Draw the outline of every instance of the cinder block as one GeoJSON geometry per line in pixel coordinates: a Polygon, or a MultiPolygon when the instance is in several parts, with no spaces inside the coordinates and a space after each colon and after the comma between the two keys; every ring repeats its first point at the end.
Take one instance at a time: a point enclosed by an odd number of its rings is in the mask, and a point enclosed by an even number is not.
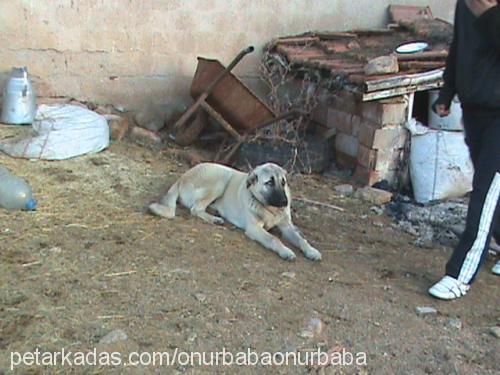
{"type": "Polygon", "coordinates": [[[328,126],[328,117],[329,107],[326,105],[319,105],[311,112],[312,120],[324,126],[328,126]]]}
{"type": "Polygon", "coordinates": [[[402,149],[389,149],[385,150],[377,150],[376,161],[374,169],[378,170],[385,171],[395,170],[399,168],[402,159],[403,151],[402,149]]]}
{"type": "Polygon", "coordinates": [[[340,151],[336,150],[335,155],[335,159],[337,164],[343,167],[352,169],[356,168],[357,164],[357,162],[356,158],[346,154],[340,151]]]}
{"type": "Polygon", "coordinates": [[[361,116],[353,115],[351,119],[351,135],[355,136],[353,137],[358,137],[361,129],[361,127],[364,122],[364,121],[361,116]]]}
{"type": "Polygon", "coordinates": [[[332,108],[339,109],[349,113],[359,115],[361,110],[360,106],[361,102],[357,96],[345,90],[343,90],[333,95],[332,99],[332,108]]]}
{"type": "Polygon", "coordinates": [[[406,122],[407,105],[405,101],[398,100],[393,102],[383,102],[381,101],[362,103],[362,115],[365,119],[378,124],[382,126],[402,124],[406,122]]]}
{"type": "Polygon", "coordinates": [[[378,182],[385,180],[388,181],[389,184],[394,186],[397,182],[397,178],[398,174],[396,170],[381,171],[368,169],[362,166],[358,165],[355,171],[354,177],[357,182],[363,185],[372,186],[378,182]]]}
{"type": "Polygon", "coordinates": [[[317,136],[324,139],[329,139],[333,137],[337,134],[337,129],[333,128],[329,128],[319,123],[314,123],[314,127],[316,136],[317,136]]]}
{"type": "Polygon", "coordinates": [[[367,169],[359,165],[356,168],[354,175],[354,179],[359,183],[363,185],[370,186],[371,186],[380,181],[381,181],[378,171],[372,170],[367,169]]]}
{"type": "Polygon", "coordinates": [[[400,163],[403,150],[399,149],[389,149],[377,150],[371,149],[365,146],[360,144],[358,148],[358,164],[368,169],[379,170],[384,171],[397,169],[400,163]]]}
{"type": "Polygon", "coordinates": [[[401,126],[378,129],[372,127],[364,123],[360,128],[358,138],[360,143],[372,149],[378,150],[379,149],[396,149],[403,148],[408,138],[408,131],[401,126]]]}
{"type": "Polygon", "coordinates": [[[377,151],[360,144],[358,148],[358,164],[368,169],[376,169],[377,153],[377,151]]]}
{"type": "Polygon", "coordinates": [[[335,147],[336,151],[339,151],[352,157],[357,160],[359,143],[357,138],[347,134],[339,132],[336,136],[335,143],[335,147]]]}
{"type": "Polygon", "coordinates": [[[330,108],[328,111],[328,121],[327,126],[332,128],[334,127],[339,131],[345,134],[352,135],[352,114],[339,110],[330,108]]]}

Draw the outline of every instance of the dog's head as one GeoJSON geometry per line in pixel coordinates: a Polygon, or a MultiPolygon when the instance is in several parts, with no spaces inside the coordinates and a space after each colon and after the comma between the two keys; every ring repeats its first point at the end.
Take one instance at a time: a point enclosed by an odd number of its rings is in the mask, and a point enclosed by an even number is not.
{"type": "Polygon", "coordinates": [[[279,166],[273,163],[266,163],[255,168],[247,177],[247,188],[258,201],[265,206],[270,206],[283,208],[289,205],[290,201],[290,192],[288,186],[286,171],[279,166]]]}

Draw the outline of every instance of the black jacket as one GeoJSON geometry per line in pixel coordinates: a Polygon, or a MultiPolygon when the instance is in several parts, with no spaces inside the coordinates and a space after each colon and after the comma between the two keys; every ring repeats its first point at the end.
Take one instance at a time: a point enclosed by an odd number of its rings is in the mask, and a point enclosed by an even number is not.
{"type": "Polygon", "coordinates": [[[450,49],[444,76],[444,86],[436,103],[449,106],[454,96],[458,94],[464,110],[500,114],[500,5],[495,6],[477,18],[473,14],[466,5],[464,0],[458,0],[456,9],[453,41],[450,49]]]}

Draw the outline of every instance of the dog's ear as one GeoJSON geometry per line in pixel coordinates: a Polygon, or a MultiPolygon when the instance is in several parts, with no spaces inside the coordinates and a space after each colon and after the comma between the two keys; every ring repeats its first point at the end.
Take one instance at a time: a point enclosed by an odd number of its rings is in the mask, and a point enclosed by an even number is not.
{"type": "Polygon", "coordinates": [[[251,172],[247,178],[246,183],[247,190],[251,185],[252,185],[256,183],[258,181],[258,177],[256,173],[252,172],[251,172]]]}

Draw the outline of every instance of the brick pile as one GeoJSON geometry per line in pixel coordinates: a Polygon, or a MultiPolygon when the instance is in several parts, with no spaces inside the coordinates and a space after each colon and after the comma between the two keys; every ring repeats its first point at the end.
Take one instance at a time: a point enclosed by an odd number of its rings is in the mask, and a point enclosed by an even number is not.
{"type": "Polygon", "coordinates": [[[362,102],[353,95],[343,92],[334,97],[329,104],[323,104],[316,109],[313,118],[320,129],[320,133],[329,134],[335,129],[335,151],[337,163],[342,166],[355,169],[355,178],[359,183],[371,186],[380,181],[387,180],[391,185],[395,185],[405,157],[405,145],[408,139],[408,132],[404,127],[407,116],[407,102],[401,97],[393,99],[370,102],[362,102]]]}

